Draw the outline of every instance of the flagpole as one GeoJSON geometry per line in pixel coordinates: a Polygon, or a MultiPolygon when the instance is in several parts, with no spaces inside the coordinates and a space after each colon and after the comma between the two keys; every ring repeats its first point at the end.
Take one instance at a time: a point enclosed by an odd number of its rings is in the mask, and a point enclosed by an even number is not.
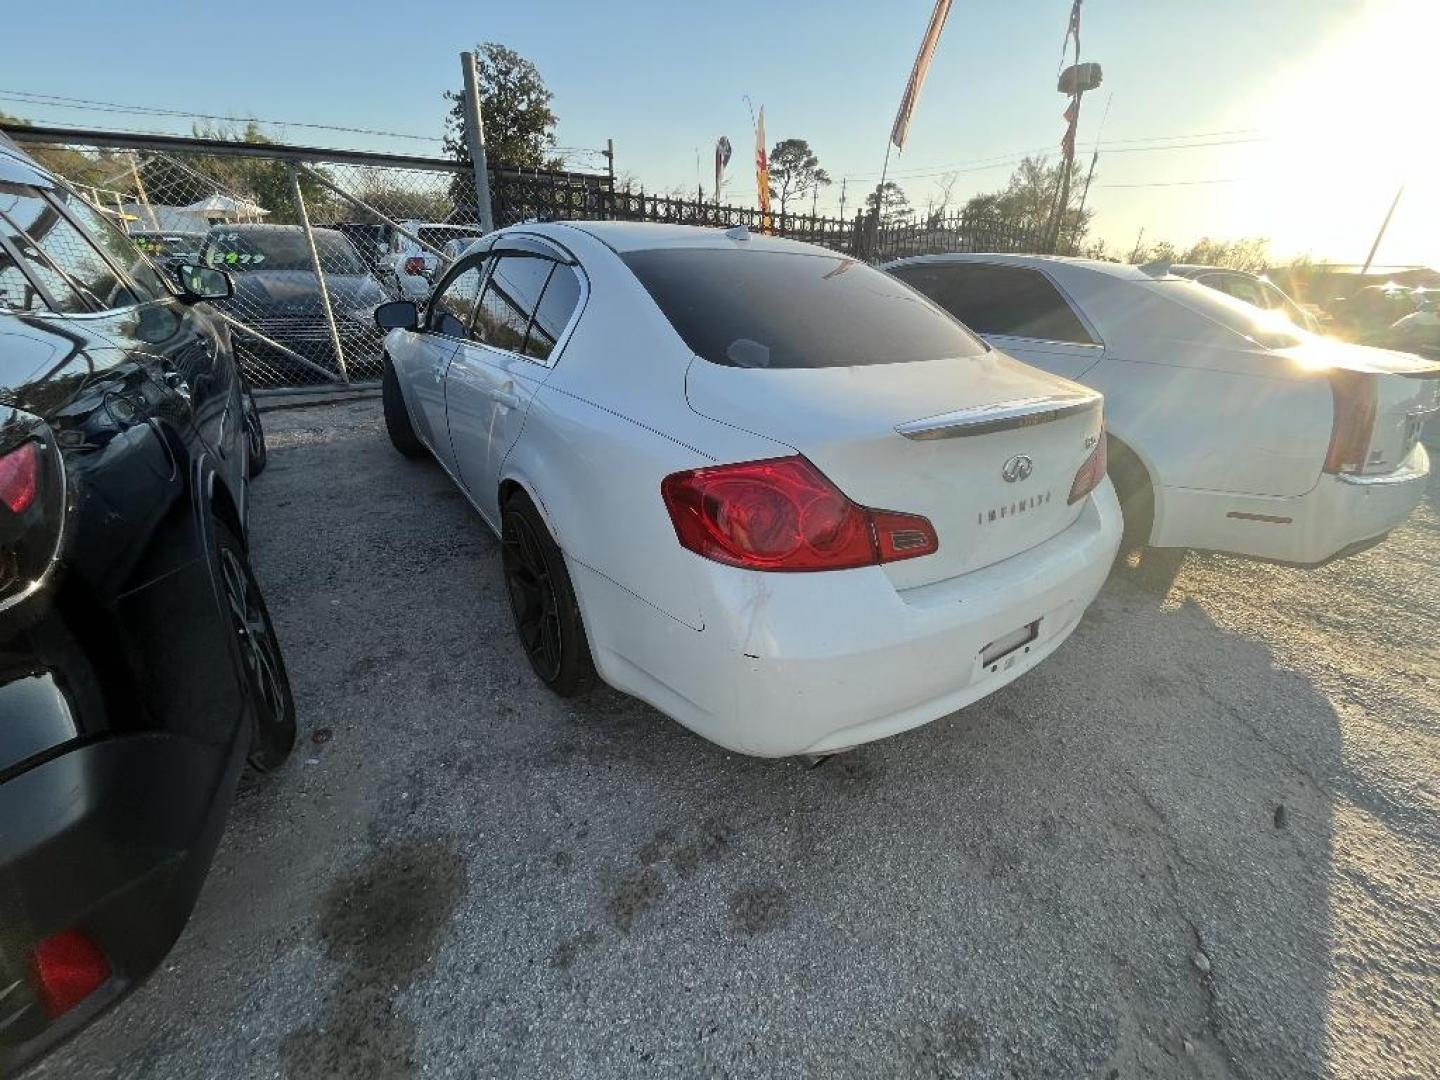
{"type": "Polygon", "coordinates": [[[1369,270],[1390,222],[1394,212],[1397,207],[1406,186],[1402,183],[1397,191],[1383,220],[1362,269],[1361,274],[1362,282],[1364,276],[1369,270]]]}

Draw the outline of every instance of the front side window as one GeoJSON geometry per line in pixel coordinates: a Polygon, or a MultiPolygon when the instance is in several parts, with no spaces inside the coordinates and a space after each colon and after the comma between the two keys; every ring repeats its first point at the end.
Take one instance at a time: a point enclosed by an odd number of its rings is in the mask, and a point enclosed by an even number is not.
{"type": "MultiPolygon", "coordinates": [[[[137,302],[136,297],[118,277],[88,238],[72,225],[38,190],[18,185],[0,185],[0,217],[13,244],[30,263],[46,268],[44,284],[48,290],[52,281],[65,285],[73,296],[70,307],[60,303],[60,310],[68,312],[109,309],[128,306],[137,302]]],[[[67,289],[58,288],[54,293],[58,302],[67,289]]]]}
{"type": "Polygon", "coordinates": [[[725,366],[772,368],[818,368],[913,362],[980,355],[986,347],[954,320],[897,279],[845,256],[759,250],[671,248],[632,251],[621,256],[693,353],[710,362],[725,366]]]}
{"type": "Polygon", "coordinates": [[[449,337],[464,339],[468,334],[475,315],[484,266],[483,262],[477,261],[452,279],[435,300],[430,311],[430,327],[433,332],[449,337]]]}
{"type": "Polygon", "coordinates": [[[977,333],[1083,344],[1098,344],[1059,291],[1042,272],[1024,267],[973,263],[952,264],[920,264],[897,268],[894,274],[924,293],[977,333]]]}
{"type": "Polygon", "coordinates": [[[503,254],[496,259],[485,288],[473,330],[475,339],[487,345],[524,355],[527,333],[530,323],[555,263],[549,259],[527,255],[503,254]]]}
{"type": "Polygon", "coordinates": [[[159,274],[124,231],[82,199],[57,190],[52,195],[81,226],[92,239],[96,240],[118,265],[125,269],[131,280],[132,290],[138,293],[137,299],[148,300],[166,298],[171,295],[159,274]]]}

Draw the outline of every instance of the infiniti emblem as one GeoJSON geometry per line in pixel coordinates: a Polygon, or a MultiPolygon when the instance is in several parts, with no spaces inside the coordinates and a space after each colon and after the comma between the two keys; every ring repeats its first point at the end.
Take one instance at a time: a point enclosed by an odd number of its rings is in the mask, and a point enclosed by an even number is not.
{"type": "Polygon", "coordinates": [[[1012,457],[1006,461],[1002,467],[1002,478],[1009,483],[1026,480],[1033,472],[1033,461],[1029,456],[1021,454],[1012,457]]]}

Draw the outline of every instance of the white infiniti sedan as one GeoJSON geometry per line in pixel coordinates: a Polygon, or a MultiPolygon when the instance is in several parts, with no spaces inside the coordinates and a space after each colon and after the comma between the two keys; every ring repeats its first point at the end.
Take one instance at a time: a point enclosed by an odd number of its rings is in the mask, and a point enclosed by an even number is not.
{"type": "Polygon", "coordinates": [[[831,753],[924,724],[993,692],[1040,662],[1066,640],[1105,579],[1120,541],[1121,512],[1106,474],[1101,395],[995,352],[910,287],[841,254],[744,232],[613,222],[519,225],[482,239],[450,268],[424,311],[406,300],[382,306],[375,317],[389,332],[382,401],[391,441],[404,454],[432,453],[502,539],[502,563],[519,637],[536,675],[560,695],[577,693],[598,675],[728,749],[761,756],[831,753]]]}
{"type": "Polygon", "coordinates": [[[1286,320],[1155,266],[1143,267],[1043,256],[947,254],[899,260],[885,269],[932,298],[997,347],[1033,365],[1083,383],[1105,394],[1111,475],[1124,509],[1126,542],[1165,548],[1212,549],[1308,566],[1356,552],[1381,540],[1413,511],[1426,489],[1430,461],[1419,437],[1426,418],[1440,409],[1440,364],[1413,355],[1350,344],[1308,333],[1286,320]]]}

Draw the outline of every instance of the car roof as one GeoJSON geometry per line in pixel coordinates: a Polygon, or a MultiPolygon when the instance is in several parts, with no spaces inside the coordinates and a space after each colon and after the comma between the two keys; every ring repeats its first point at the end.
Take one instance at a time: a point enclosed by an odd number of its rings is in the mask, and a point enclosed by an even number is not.
{"type": "Polygon", "coordinates": [[[685,225],[637,222],[603,221],[567,221],[548,225],[525,225],[523,229],[563,241],[565,229],[581,231],[605,244],[617,253],[664,248],[703,248],[722,249],[743,247],[747,250],[778,251],[835,256],[839,253],[813,245],[748,231],[745,240],[728,234],[731,230],[685,225]]]}
{"type": "Polygon", "coordinates": [[[1115,263],[1102,260],[1052,255],[993,253],[963,253],[957,252],[907,257],[883,264],[882,268],[888,269],[892,267],[963,262],[977,262],[1032,267],[1046,267],[1061,271],[1076,270],[1093,272],[1113,278],[1132,281],[1155,281],[1167,276],[1163,270],[1155,273],[1156,264],[1150,264],[1151,271],[1140,265],[1115,263]]]}
{"type": "MultiPolygon", "coordinates": [[[[305,231],[301,225],[262,223],[222,223],[211,225],[207,235],[217,232],[250,233],[299,233],[305,231]]],[[[329,233],[348,241],[344,234],[334,228],[314,225],[311,230],[316,233],[329,233]]]]}

